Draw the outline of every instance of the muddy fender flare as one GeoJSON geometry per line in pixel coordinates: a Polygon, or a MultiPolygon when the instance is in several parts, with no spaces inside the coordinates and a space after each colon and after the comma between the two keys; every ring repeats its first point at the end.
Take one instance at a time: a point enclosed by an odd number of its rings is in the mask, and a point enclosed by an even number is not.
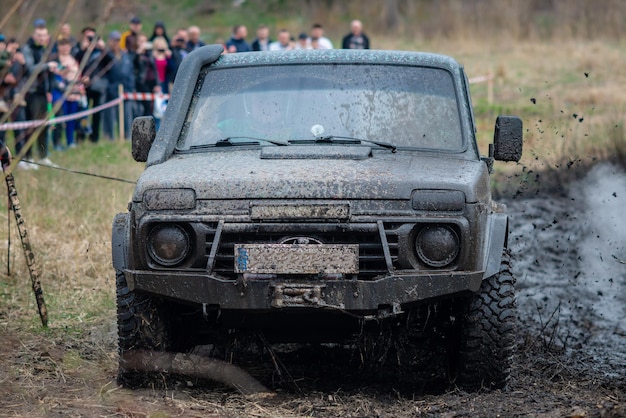
{"type": "Polygon", "coordinates": [[[130,216],[126,213],[118,213],[114,219],[112,227],[112,258],[113,266],[116,270],[123,271],[127,268],[127,260],[129,237],[129,224],[130,216]]]}
{"type": "Polygon", "coordinates": [[[503,251],[504,248],[508,247],[508,215],[501,213],[496,213],[489,216],[487,223],[485,245],[486,247],[484,264],[485,268],[483,279],[489,278],[500,271],[500,267],[503,251]]]}

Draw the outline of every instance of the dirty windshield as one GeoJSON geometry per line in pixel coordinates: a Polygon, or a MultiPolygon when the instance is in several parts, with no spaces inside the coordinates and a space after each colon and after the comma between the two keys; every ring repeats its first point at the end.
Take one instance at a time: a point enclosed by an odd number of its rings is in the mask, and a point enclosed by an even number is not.
{"type": "Polygon", "coordinates": [[[267,146],[299,144],[325,145],[350,141],[371,145],[371,141],[390,144],[401,149],[434,149],[452,151],[461,150],[463,145],[458,107],[452,77],[447,71],[435,68],[394,65],[281,65],[204,70],[201,74],[201,85],[192,101],[177,148],[182,151],[220,146],[254,145],[267,146]]]}

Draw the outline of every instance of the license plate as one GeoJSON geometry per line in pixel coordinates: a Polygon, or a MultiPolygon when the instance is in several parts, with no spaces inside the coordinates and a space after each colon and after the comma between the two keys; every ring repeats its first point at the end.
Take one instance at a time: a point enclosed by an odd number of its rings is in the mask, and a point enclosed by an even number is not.
{"type": "Polygon", "coordinates": [[[358,262],[359,248],[358,244],[342,245],[318,244],[236,244],[234,249],[235,253],[235,272],[240,273],[293,274],[329,274],[333,273],[346,274],[357,274],[359,270],[358,262]]]}

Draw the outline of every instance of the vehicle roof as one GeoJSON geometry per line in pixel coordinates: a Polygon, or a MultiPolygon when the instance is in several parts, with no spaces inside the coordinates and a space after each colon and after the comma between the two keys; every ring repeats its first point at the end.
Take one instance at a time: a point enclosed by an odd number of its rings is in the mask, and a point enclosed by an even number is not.
{"type": "Polygon", "coordinates": [[[300,50],[257,52],[238,53],[222,55],[211,67],[224,67],[258,65],[303,64],[316,64],[351,63],[371,65],[380,64],[419,65],[447,69],[454,72],[460,67],[459,63],[453,58],[446,55],[422,52],[382,50],[354,50],[335,49],[331,50],[300,50]]]}

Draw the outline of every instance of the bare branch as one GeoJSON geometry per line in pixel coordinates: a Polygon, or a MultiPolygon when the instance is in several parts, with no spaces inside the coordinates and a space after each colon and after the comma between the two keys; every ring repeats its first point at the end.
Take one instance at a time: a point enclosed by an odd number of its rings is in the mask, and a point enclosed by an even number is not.
{"type": "Polygon", "coordinates": [[[120,363],[123,368],[128,371],[153,372],[163,372],[171,374],[176,374],[213,380],[231,386],[244,395],[255,395],[271,393],[268,389],[257,380],[240,368],[230,363],[212,358],[191,354],[150,351],[144,350],[132,350],[123,354],[120,363]]]}

